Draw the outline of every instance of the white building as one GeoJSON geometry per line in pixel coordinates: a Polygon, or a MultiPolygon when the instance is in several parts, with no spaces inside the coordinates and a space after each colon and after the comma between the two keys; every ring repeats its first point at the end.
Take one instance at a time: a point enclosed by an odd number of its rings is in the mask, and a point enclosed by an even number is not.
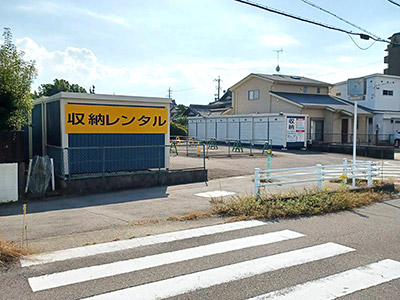
{"type": "MultiPolygon", "coordinates": [[[[369,110],[373,113],[373,118],[369,119],[368,132],[370,134],[379,134],[380,139],[393,139],[393,135],[398,131],[400,131],[400,76],[387,75],[381,74],[373,74],[363,77],[365,86],[365,100],[359,101],[359,105],[369,110]]],[[[344,81],[335,84],[330,92],[332,96],[338,97],[342,99],[349,100],[347,89],[347,85],[348,81],[344,81]]]]}

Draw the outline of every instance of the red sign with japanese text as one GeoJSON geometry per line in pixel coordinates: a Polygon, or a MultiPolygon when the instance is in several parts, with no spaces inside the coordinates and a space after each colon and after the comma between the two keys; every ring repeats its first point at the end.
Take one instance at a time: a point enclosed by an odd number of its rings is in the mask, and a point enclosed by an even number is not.
{"type": "Polygon", "coordinates": [[[164,133],[168,133],[169,124],[168,123],[168,108],[137,107],[97,105],[65,104],[65,129],[66,133],[164,133]]]}

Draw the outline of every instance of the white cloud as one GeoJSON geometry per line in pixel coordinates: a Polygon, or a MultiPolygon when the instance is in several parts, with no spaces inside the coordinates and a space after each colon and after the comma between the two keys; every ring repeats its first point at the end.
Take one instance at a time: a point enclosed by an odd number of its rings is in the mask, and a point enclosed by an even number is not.
{"type": "Polygon", "coordinates": [[[341,56],[337,58],[338,62],[352,62],[356,61],[356,58],[354,57],[345,56],[341,56]]]}
{"type": "Polygon", "coordinates": [[[16,6],[16,9],[32,13],[39,13],[47,15],[67,15],[74,16],[79,15],[88,16],[100,20],[124,26],[129,26],[128,22],[122,17],[112,14],[103,14],[89,10],[85,10],[69,3],[61,5],[59,4],[47,1],[40,1],[33,3],[29,3],[16,6]],[[37,8],[40,7],[40,9],[37,8]]]}
{"type": "Polygon", "coordinates": [[[281,46],[294,45],[301,44],[298,40],[293,37],[286,35],[260,35],[259,37],[258,35],[258,40],[262,43],[269,46],[281,46]]]}
{"type": "Polygon", "coordinates": [[[22,4],[15,7],[18,10],[35,13],[37,13],[49,15],[59,15],[68,11],[60,5],[59,4],[47,1],[37,1],[37,2],[22,4]]]}
{"type": "MultiPolygon", "coordinates": [[[[67,47],[65,50],[49,51],[28,37],[16,41],[18,48],[26,52],[25,59],[32,59],[36,61],[39,74],[35,84],[34,88],[43,83],[51,82],[56,78],[62,78],[87,88],[94,84],[98,93],[113,94],[121,94],[165,97],[169,87],[176,90],[195,87],[193,89],[182,92],[173,92],[173,97],[180,103],[186,104],[195,103],[207,103],[212,101],[216,92],[214,79],[221,75],[223,89],[227,89],[250,73],[274,73],[275,59],[267,60],[237,60],[228,59],[217,62],[213,61],[195,60],[189,63],[172,63],[168,65],[155,65],[115,67],[100,61],[94,52],[86,48],[67,47]]],[[[331,64],[314,64],[288,62],[284,61],[281,65],[283,74],[301,75],[332,83],[372,73],[381,72],[383,68],[382,63],[378,62],[357,67],[351,65],[344,67],[332,61],[331,64]]]]}
{"type": "Polygon", "coordinates": [[[126,20],[122,17],[121,17],[114,15],[109,15],[101,14],[91,11],[88,10],[86,11],[87,15],[91,16],[91,17],[106,21],[111,23],[115,23],[120,25],[127,26],[129,25],[126,20]]]}

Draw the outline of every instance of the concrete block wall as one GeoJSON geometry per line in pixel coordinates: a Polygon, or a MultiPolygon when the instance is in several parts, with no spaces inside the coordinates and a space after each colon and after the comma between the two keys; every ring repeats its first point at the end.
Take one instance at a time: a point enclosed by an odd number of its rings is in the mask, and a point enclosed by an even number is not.
{"type": "Polygon", "coordinates": [[[4,164],[0,164],[0,203],[13,202],[18,201],[18,163],[8,163],[4,164]]]}

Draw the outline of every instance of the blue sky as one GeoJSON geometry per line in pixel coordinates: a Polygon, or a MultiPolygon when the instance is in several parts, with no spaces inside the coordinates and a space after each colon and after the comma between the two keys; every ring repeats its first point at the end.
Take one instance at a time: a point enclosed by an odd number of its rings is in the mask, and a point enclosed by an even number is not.
{"type": "MultiPolygon", "coordinates": [[[[56,78],[63,78],[88,88],[94,83],[97,93],[166,97],[169,86],[173,91],[172,96],[179,103],[188,104],[193,103],[204,104],[213,101],[216,90],[214,79],[220,75],[222,88],[227,89],[251,72],[275,73],[276,53],[272,50],[284,48],[280,59],[281,73],[301,75],[332,83],[373,73],[383,73],[386,43],[375,43],[369,50],[363,51],[357,48],[346,34],[332,31],[296,21],[230,0],[168,0],[60,1],[37,0],[33,1],[1,0],[0,21],[2,27],[11,27],[16,45],[25,52],[25,59],[35,59],[38,70],[38,77],[33,85],[33,89],[56,78]]],[[[384,0],[354,0],[350,1],[336,0],[310,0],[315,3],[384,38],[400,31],[400,8],[384,0]]],[[[326,23],[352,30],[358,30],[298,0],[258,0],[256,2],[326,23]]],[[[362,47],[368,47],[372,41],[363,41],[356,37],[356,42],[362,47]]]]}

